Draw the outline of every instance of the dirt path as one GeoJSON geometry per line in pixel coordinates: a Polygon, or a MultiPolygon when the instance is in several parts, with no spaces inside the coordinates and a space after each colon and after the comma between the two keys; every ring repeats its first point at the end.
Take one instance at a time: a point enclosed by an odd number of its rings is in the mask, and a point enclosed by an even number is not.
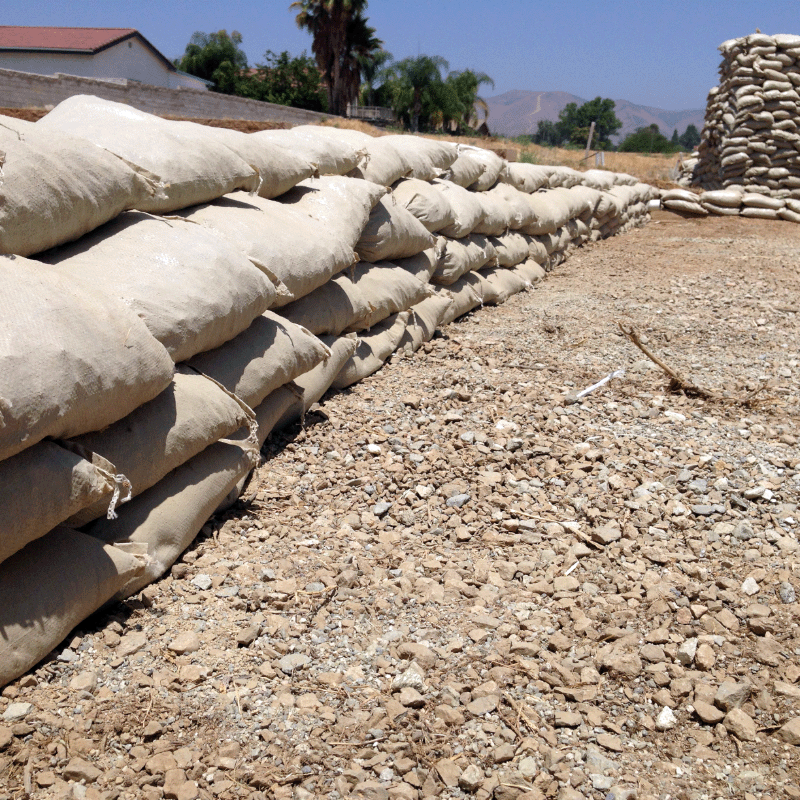
{"type": "Polygon", "coordinates": [[[300,428],[277,437],[252,489],[253,503],[211,523],[169,575],[138,598],[92,619],[35,671],[5,688],[0,699],[0,798],[65,796],[78,798],[347,797],[607,798],[800,797],[800,551],[798,547],[800,335],[799,225],[727,218],[688,220],[660,211],[647,228],[577,251],[536,289],[454,323],[415,356],[395,359],[374,377],[332,398],[300,428]],[[705,387],[739,396],[768,381],[755,407],[713,403],[666,393],[666,378],[620,332],[616,322],[634,325],[658,355],[705,387]],[[575,404],[566,398],[620,367],[627,372],[575,404]]]}

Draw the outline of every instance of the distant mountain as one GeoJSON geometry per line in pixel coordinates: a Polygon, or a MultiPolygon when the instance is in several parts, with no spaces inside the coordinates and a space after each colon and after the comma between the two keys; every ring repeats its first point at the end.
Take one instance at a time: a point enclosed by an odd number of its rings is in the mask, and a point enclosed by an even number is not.
{"type": "MultiPolygon", "coordinates": [[[[489,111],[488,125],[491,132],[511,137],[523,134],[534,134],[539,120],[557,121],[559,112],[568,104],[574,102],[580,106],[588,100],[563,92],[544,92],[513,90],[487,100],[489,111]]],[[[704,109],[674,111],[639,105],[617,98],[615,112],[623,124],[621,131],[613,140],[617,142],[640,127],[657,124],[662,134],[669,138],[676,128],[681,135],[689,124],[694,124],[701,132],[704,119],[704,109]]]]}

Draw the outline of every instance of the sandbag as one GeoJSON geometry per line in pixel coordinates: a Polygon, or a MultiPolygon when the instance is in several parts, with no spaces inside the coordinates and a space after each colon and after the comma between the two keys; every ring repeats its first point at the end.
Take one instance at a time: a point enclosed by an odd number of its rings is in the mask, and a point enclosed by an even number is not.
{"type": "Polygon", "coordinates": [[[436,141],[415,135],[392,135],[380,138],[385,145],[391,145],[402,155],[410,166],[409,176],[425,181],[429,181],[440,176],[443,172],[455,162],[458,156],[456,145],[449,142],[436,141]]]}
{"type": "Polygon", "coordinates": [[[486,190],[476,195],[483,209],[483,218],[473,229],[472,233],[497,236],[507,231],[513,219],[513,210],[504,199],[486,190]]]}
{"type": "Polygon", "coordinates": [[[466,188],[475,183],[486,170],[486,164],[470,150],[459,144],[458,149],[458,156],[455,162],[443,173],[442,178],[461,187],[466,188]]]}
{"type": "Polygon", "coordinates": [[[707,216],[708,212],[699,202],[689,202],[684,200],[676,199],[662,200],[662,205],[669,210],[681,212],[699,216],[707,216]]]}
{"type": "Polygon", "coordinates": [[[742,192],[735,190],[729,189],[727,190],[716,190],[703,192],[700,196],[700,201],[704,206],[711,205],[738,209],[742,202],[742,192]]]}
{"type": "Polygon", "coordinates": [[[444,193],[454,213],[454,222],[440,230],[439,233],[450,238],[462,238],[473,232],[483,219],[485,215],[483,206],[475,193],[448,181],[436,180],[431,183],[437,190],[444,193]]]}
{"type": "Polygon", "coordinates": [[[554,206],[548,199],[549,191],[545,190],[527,196],[527,201],[531,208],[533,215],[532,221],[520,228],[520,232],[530,235],[539,235],[553,233],[561,222],[561,216],[560,209],[554,206]]]}
{"type": "Polygon", "coordinates": [[[744,206],[740,210],[740,216],[748,218],[771,219],[782,219],[778,210],[770,208],[744,206]]]}
{"type": "Polygon", "coordinates": [[[703,209],[704,207],[709,214],[717,215],[738,216],[740,211],[740,209],[738,205],[734,207],[716,205],[705,200],[702,203],[703,209]]]}
{"type": "Polygon", "coordinates": [[[336,176],[304,181],[280,198],[280,202],[306,214],[315,221],[330,229],[336,236],[349,244],[354,248],[373,210],[387,192],[385,188],[357,178],[336,176]]]}
{"type": "Polygon", "coordinates": [[[549,186],[549,172],[540,165],[516,162],[507,164],[506,172],[504,180],[511,185],[520,191],[530,194],[538,190],[549,186]]]}
{"type": "Polygon", "coordinates": [[[119,484],[115,477],[117,471],[113,465],[106,463],[104,468],[96,466],[80,455],[50,441],[44,441],[0,462],[0,506],[2,513],[0,520],[0,562],[4,561],[31,541],[44,535],[79,510],[96,503],[102,504],[105,513],[119,484]]]}
{"type": "Polygon", "coordinates": [[[63,528],[56,528],[45,536],[31,543],[0,565],[0,685],[6,684],[34,666],[62,641],[74,627],[105,604],[127,583],[144,571],[145,559],[104,544],[82,533],[63,528]]]}
{"type": "Polygon", "coordinates": [[[524,261],[529,258],[530,252],[529,238],[523,235],[515,232],[509,232],[501,236],[495,237],[490,237],[489,241],[494,247],[498,266],[505,267],[512,267],[524,261]]]}
{"type": "Polygon", "coordinates": [[[416,352],[422,344],[432,339],[435,332],[450,309],[453,303],[452,299],[442,294],[436,294],[409,308],[410,315],[405,332],[398,345],[398,349],[416,352]]]}
{"type": "Polygon", "coordinates": [[[199,354],[187,362],[189,366],[217,381],[253,409],[269,394],[280,386],[312,368],[330,355],[328,349],[310,332],[274,313],[268,311],[255,319],[248,329],[239,334],[236,338],[213,350],[199,354]]]}
{"type": "Polygon", "coordinates": [[[118,156],[142,175],[161,184],[163,191],[139,202],[135,207],[143,211],[163,213],[210,201],[236,189],[258,190],[259,177],[255,170],[202,126],[168,121],[123,104],[91,96],[75,95],[64,100],[35,124],[45,130],[58,131],[84,138],[118,156]]]}
{"type": "MultiPolygon", "coordinates": [[[[230,436],[239,429],[243,429],[245,437],[251,433],[252,416],[246,407],[213,382],[186,366],[178,366],[172,382],[161,394],[104,430],[76,437],[71,441],[88,451],[103,456],[130,481],[132,496],[138,496],[170,472],[218,440],[230,436]]],[[[79,527],[105,514],[106,503],[93,503],[68,518],[66,525],[79,527]]]]}
{"type": "Polygon", "coordinates": [[[343,389],[379,370],[397,347],[405,331],[410,312],[405,311],[394,315],[375,326],[370,332],[362,334],[358,337],[356,351],[345,363],[331,384],[332,388],[343,389]]]}
{"type": "Polygon", "coordinates": [[[507,166],[506,161],[492,151],[476,147],[464,145],[461,152],[467,151],[476,159],[480,161],[485,167],[484,171],[481,175],[469,188],[476,192],[480,192],[485,191],[492,187],[504,174],[507,166]]]}
{"type": "Polygon", "coordinates": [[[13,256],[0,256],[0,460],[11,456],[47,437],[66,438],[107,426],[160,393],[172,381],[173,365],[167,350],[152,336],[135,312],[97,288],[40,263],[13,256]]]}
{"type": "Polygon", "coordinates": [[[88,526],[87,531],[93,537],[109,544],[139,543],[147,546],[148,562],[143,571],[127,580],[115,593],[121,599],[130,596],[162,575],[188,546],[217,507],[235,485],[257,462],[258,453],[249,442],[245,444],[225,441],[215,443],[173,471],[152,487],[120,508],[118,520],[100,519],[88,526]]]}
{"type": "Polygon", "coordinates": [[[373,210],[356,245],[356,253],[365,261],[373,262],[413,256],[432,246],[436,240],[412,214],[388,196],[381,199],[373,210]]]}
{"type": "Polygon", "coordinates": [[[370,310],[368,314],[347,326],[345,332],[355,332],[369,329],[393,314],[407,309],[423,300],[431,294],[432,290],[429,284],[421,282],[407,271],[390,262],[379,262],[372,264],[358,264],[353,271],[355,284],[362,293],[369,306],[370,310]]]}
{"type": "Polygon", "coordinates": [[[305,328],[315,335],[323,334],[338,335],[353,323],[368,316],[371,309],[361,290],[352,280],[353,268],[344,273],[338,275],[308,294],[280,309],[279,313],[288,320],[305,328]]]}
{"type": "Polygon", "coordinates": [[[455,220],[455,214],[447,199],[447,195],[433,187],[431,183],[414,178],[401,179],[392,189],[394,199],[411,213],[432,233],[453,224],[455,220]]]}
{"type": "Polygon", "coordinates": [[[0,116],[0,253],[26,256],[78,238],[128,209],[141,205],[157,193],[156,184],[133,170],[122,160],[88,141],[59,132],[41,129],[34,125],[0,116]]]}
{"type": "Polygon", "coordinates": [[[453,284],[441,290],[444,295],[450,298],[452,304],[444,314],[440,322],[440,326],[444,326],[473,309],[484,304],[493,303],[497,297],[497,290],[478,272],[469,272],[461,277],[453,284]]]}
{"type": "Polygon", "coordinates": [[[542,266],[535,261],[529,259],[521,263],[514,267],[514,271],[526,284],[528,288],[532,287],[541,281],[545,277],[546,273],[542,266]]]}
{"type": "Polygon", "coordinates": [[[248,134],[258,141],[264,141],[276,144],[302,157],[317,166],[320,175],[344,175],[354,169],[365,156],[365,150],[340,138],[333,138],[318,126],[305,125],[286,130],[266,130],[248,134]]]}
{"type": "Polygon", "coordinates": [[[536,263],[543,266],[547,263],[549,254],[545,245],[539,237],[529,236],[525,236],[528,245],[529,251],[528,257],[536,263]]]}
{"type": "Polygon", "coordinates": [[[178,219],[167,220],[138,212],[127,212],[78,241],[47,252],[39,257],[65,276],[74,276],[97,287],[99,291],[120,299],[139,315],[155,338],[163,344],[175,362],[183,361],[198,353],[218,346],[247,328],[252,320],[272,305],[276,296],[275,285],[231,243],[200,225],[178,219]]]}
{"type": "MultiPolygon", "coordinates": [[[[299,392],[299,397],[295,397],[295,402],[289,403],[279,419],[274,425],[274,429],[279,429],[295,421],[308,411],[313,404],[320,401],[346,362],[355,354],[358,339],[349,337],[324,336],[320,339],[331,349],[331,357],[308,372],[298,377],[293,383],[293,388],[299,392]]],[[[286,391],[286,387],[282,387],[275,395],[282,391],[286,391]]],[[[281,402],[276,398],[275,402],[281,402]]]]}
{"type": "Polygon", "coordinates": [[[479,234],[474,234],[462,239],[451,239],[447,240],[445,251],[435,271],[430,279],[432,283],[446,286],[452,284],[468,272],[479,269],[489,263],[496,264],[496,250],[490,238],[479,234]]]}
{"type": "Polygon", "coordinates": [[[424,283],[429,281],[439,265],[444,255],[448,240],[444,236],[439,236],[436,241],[433,247],[425,250],[415,256],[403,259],[395,259],[393,263],[409,272],[424,283]]]}
{"type": "Polygon", "coordinates": [[[505,302],[513,295],[528,288],[526,280],[519,274],[513,270],[500,268],[493,268],[484,271],[483,276],[495,289],[497,293],[496,299],[493,301],[500,305],[505,302]]]}
{"type": "Polygon", "coordinates": [[[354,177],[363,179],[381,186],[387,187],[395,183],[398,179],[409,176],[412,171],[412,165],[400,151],[393,145],[390,137],[375,137],[365,147],[367,151],[367,158],[349,174],[354,177]]]}
{"type": "Polygon", "coordinates": [[[507,223],[506,227],[512,230],[520,229],[534,222],[535,216],[527,194],[518,190],[508,183],[499,183],[480,195],[481,199],[494,198],[502,207],[507,223]]]}
{"type": "Polygon", "coordinates": [[[207,126],[207,134],[219,140],[257,171],[260,181],[258,188],[259,196],[270,199],[281,195],[300,182],[317,174],[317,167],[304,157],[265,139],[259,139],[232,129],[207,126]]]}
{"type": "Polygon", "coordinates": [[[243,193],[234,193],[211,204],[192,208],[179,212],[182,216],[213,231],[241,250],[276,286],[276,295],[272,307],[281,307],[309,293],[352,264],[356,258],[348,233],[338,231],[313,219],[301,210],[277,201],[249,196],[243,193]]]}

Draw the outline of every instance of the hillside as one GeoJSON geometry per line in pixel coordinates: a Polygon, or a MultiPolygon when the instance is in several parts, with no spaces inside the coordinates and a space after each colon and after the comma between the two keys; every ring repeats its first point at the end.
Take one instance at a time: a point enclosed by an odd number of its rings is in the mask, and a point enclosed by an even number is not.
{"type": "MultiPolygon", "coordinates": [[[[559,112],[571,101],[581,105],[588,100],[563,92],[544,92],[513,90],[486,100],[490,110],[489,127],[492,133],[513,136],[535,132],[539,120],[557,120],[559,112]]],[[[623,124],[618,140],[640,127],[656,123],[663,134],[669,137],[675,128],[681,134],[689,124],[693,124],[701,131],[703,126],[704,109],[695,109],[674,111],[639,105],[623,99],[615,99],[617,116],[623,124]]]]}

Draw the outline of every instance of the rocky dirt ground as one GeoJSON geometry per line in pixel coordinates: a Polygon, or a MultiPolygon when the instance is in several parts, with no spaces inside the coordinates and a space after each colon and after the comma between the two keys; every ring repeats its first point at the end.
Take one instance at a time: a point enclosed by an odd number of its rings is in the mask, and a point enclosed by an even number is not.
{"type": "Polygon", "coordinates": [[[143,798],[501,798],[578,800],[800,798],[800,552],[798,544],[800,369],[800,225],[720,217],[693,221],[660,211],[645,229],[579,250],[534,290],[460,320],[413,357],[397,358],[369,380],[329,399],[299,427],[277,436],[250,490],[252,501],[211,522],[167,577],[128,602],[93,617],[34,671],[4,689],[0,698],[0,797],[143,798]],[[707,401],[668,392],[666,376],[621,334],[617,322],[637,327],[647,347],[702,386],[739,397],[767,383],[750,405],[707,401]],[[627,372],[574,403],[576,392],[622,367],[627,372]]]}

